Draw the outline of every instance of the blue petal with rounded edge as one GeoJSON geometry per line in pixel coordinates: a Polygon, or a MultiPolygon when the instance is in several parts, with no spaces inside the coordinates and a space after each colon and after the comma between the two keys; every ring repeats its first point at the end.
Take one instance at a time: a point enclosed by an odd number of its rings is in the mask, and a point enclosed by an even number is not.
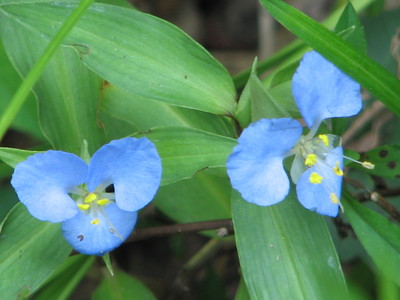
{"type": "Polygon", "coordinates": [[[93,156],[89,165],[88,178],[88,187],[90,192],[93,192],[98,186],[105,187],[110,184],[114,184],[116,202],[119,208],[128,211],[136,211],[148,204],[152,200],[156,193],[160,184],[161,178],[161,160],[154,145],[149,139],[145,138],[136,139],[136,138],[129,137],[124,139],[115,140],[100,148],[93,156]]]}
{"type": "Polygon", "coordinates": [[[318,165],[318,169],[314,166],[303,173],[298,182],[296,188],[298,199],[303,206],[308,209],[316,212],[320,214],[334,217],[337,216],[339,208],[339,204],[332,203],[330,197],[330,193],[335,193],[339,199],[341,194],[342,177],[335,174],[332,169],[338,161],[340,168],[343,168],[343,151],[342,147],[338,147],[330,151],[325,160],[326,164],[317,163],[318,165]],[[309,178],[312,172],[316,172],[323,175],[323,180],[327,184],[316,184],[310,183],[309,178]],[[331,189],[329,190],[325,189],[327,185],[331,189]]]}
{"type": "Polygon", "coordinates": [[[93,217],[81,211],[73,218],[62,223],[62,231],[65,238],[75,250],[81,253],[89,255],[103,255],[111,251],[119,246],[129,237],[135,226],[137,218],[137,213],[125,211],[118,208],[115,203],[111,203],[104,208],[104,214],[98,214],[99,224],[95,225],[90,223],[93,221],[93,217]]]}
{"type": "Polygon", "coordinates": [[[359,84],[315,51],[312,51],[305,54],[292,80],[292,92],[297,105],[309,129],[316,123],[328,118],[353,116],[359,112],[362,106],[362,102],[359,84]]]}
{"type": "Polygon", "coordinates": [[[31,215],[40,220],[53,222],[54,223],[63,221],[73,217],[78,211],[77,206],[72,198],[68,194],[73,188],[85,182],[87,173],[87,164],[80,158],[73,154],[60,151],[55,151],[51,150],[46,152],[32,155],[16,166],[12,178],[11,183],[15,190],[19,199],[27,208],[31,215]]]}
{"type": "Polygon", "coordinates": [[[280,119],[263,119],[251,124],[248,128],[244,129],[238,140],[238,145],[234,147],[233,152],[229,157],[227,163],[227,171],[231,181],[233,188],[240,192],[243,198],[247,201],[262,206],[272,205],[284,199],[288,193],[289,189],[289,182],[288,177],[283,167],[283,160],[286,154],[296,143],[302,132],[302,127],[298,121],[288,118],[280,119]]]}

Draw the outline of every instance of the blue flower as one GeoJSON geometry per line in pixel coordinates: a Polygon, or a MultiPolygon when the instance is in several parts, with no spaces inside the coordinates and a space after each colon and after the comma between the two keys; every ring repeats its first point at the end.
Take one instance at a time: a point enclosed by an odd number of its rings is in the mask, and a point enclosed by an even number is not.
{"type": "Polygon", "coordinates": [[[27,208],[30,213],[37,219],[54,223],[62,222],[62,231],[65,238],[73,248],[84,254],[93,255],[103,255],[119,246],[131,233],[136,223],[137,217],[137,211],[149,203],[153,198],[159,186],[161,178],[161,160],[153,143],[146,138],[138,139],[130,137],[113,141],[99,149],[92,157],[89,164],[74,154],[53,150],[33,155],[16,166],[11,182],[20,200],[27,208]],[[114,185],[115,192],[110,192],[105,188],[114,185]]]}
{"type": "Polygon", "coordinates": [[[243,131],[227,162],[227,171],[234,189],[238,190],[246,201],[262,206],[268,206],[282,201],[288,194],[290,187],[289,179],[284,169],[283,160],[291,155],[295,155],[290,172],[292,180],[296,185],[297,196],[302,205],[306,208],[327,216],[337,216],[340,205],[340,198],[343,172],[343,150],[340,144],[340,137],[329,134],[316,134],[321,123],[327,118],[352,116],[358,113],[362,106],[362,102],[359,84],[353,80],[316,52],[312,51],[305,54],[292,80],[292,90],[294,98],[306,124],[310,129],[306,135],[302,135],[302,125],[297,121],[289,118],[273,119],[262,119],[253,123],[243,131]]]}

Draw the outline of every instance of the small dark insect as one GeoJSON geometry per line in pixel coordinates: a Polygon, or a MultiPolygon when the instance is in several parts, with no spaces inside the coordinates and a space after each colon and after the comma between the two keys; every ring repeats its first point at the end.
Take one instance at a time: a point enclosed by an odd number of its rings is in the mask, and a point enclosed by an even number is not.
{"type": "Polygon", "coordinates": [[[82,235],[78,235],[77,237],[81,242],[84,238],[84,236],[82,235]]]}
{"type": "Polygon", "coordinates": [[[114,234],[114,232],[115,232],[113,228],[111,228],[109,229],[110,233],[114,234]]]}

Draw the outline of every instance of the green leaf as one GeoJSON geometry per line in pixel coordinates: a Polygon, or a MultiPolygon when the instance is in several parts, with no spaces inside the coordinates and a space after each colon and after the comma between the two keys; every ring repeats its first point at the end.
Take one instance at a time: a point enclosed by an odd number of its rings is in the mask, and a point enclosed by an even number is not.
{"type": "Polygon", "coordinates": [[[368,52],[369,56],[394,74],[398,74],[398,63],[391,52],[391,48],[392,40],[396,35],[397,30],[399,26],[400,13],[400,9],[395,9],[397,10],[386,11],[375,17],[364,17],[363,20],[368,43],[368,52]]]}
{"type": "Polygon", "coordinates": [[[133,300],[137,299],[144,300],[156,300],[156,298],[148,288],[142,283],[140,281],[121,271],[118,271],[115,276],[108,276],[104,278],[101,284],[94,292],[92,296],[92,300],[133,300]]]}
{"type": "Polygon", "coordinates": [[[231,189],[230,184],[225,172],[224,175],[216,175],[206,170],[189,179],[181,181],[161,187],[158,191],[154,203],[162,212],[175,221],[179,223],[187,223],[201,221],[221,219],[226,219],[231,217],[230,193],[231,189]]]}
{"type": "Polygon", "coordinates": [[[243,279],[241,279],[239,283],[238,290],[237,288],[236,294],[234,300],[251,300],[251,299],[249,295],[245,284],[243,279]]]}
{"type": "Polygon", "coordinates": [[[369,169],[363,168],[361,165],[354,163],[349,166],[360,169],[369,174],[374,175],[391,178],[400,178],[400,145],[383,145],[385,146],[378,147],[370,151],[361,154],[360,160],[370,162],[375,165],[374,169],[369,169]]]}
{"type": "Polygon", "coordinates": [[[40,152],[36,151],[24,150],[12,148],[0,147],[0,160],[1,160],[8,165],[13,168],[19,163],[27,159],[27,157],[40,152]]]}
{"type": "Polygon", "coordinates": [[[136,136],[146,136],[156,145],[158,152],[162,159],[163,172],[161,185],[169,184],[184,179],[189,178],[201,171],[208,168],[225,167],[226,161],[236,143],[235,139],[230,138],[213,134],[203,131],[182,127],[165,127],[163,128],[156,128],[146,133],[137,134],[136,136]]]}
{"type": "MultiPolygon", "coordinates": [[[[4,112],[7,105],[17,90],[21,82],[21,79],[13,67],[6,55],[3,45],[0,40],[0,79],[1,77],[0,86],[0,111],[4,112]]],[[[30,95],[22,108],[12,123],[12,128],[43,140],[43,136],[37,118],[37,106],[33,95],[30,95]]]]}
{"type": "Polygon", "coordinates": [[[353,228],[358,238],[378,268],[386,277],[391,279],[398,285],[400,286],[400,279],[398,275],[398,271],[400,268],[400,227],[390,222],[389,220],[375,212],[365,207],[356,201],[346,192],[342,198],[344,210],[346,216],[353,228]]]}
{"type": "Polygon", "coordinates": [[[367,50],[367,44],[365,35],[363,27],[359,18],[351,2],[348,2],[344,10],[341,15],[335,28],[335,32],[339,34],[344,39],[349,42],[352,46],[358,50],[358,51],[366,54],[367,50]]]}
{"type": "MultiPolygon", "coordinates": [[[[133,10],[99,3],[95,2],[65,40],[64,44],[73,47],[80,54],[80,58],[87,66],[109,82],[129,92],[175,105],[223,115],[233,114],[235,105],[235,92],[232,80],[227,72],[205,49],[195,42],[178,28],[158,18],[133,10]]],[[[43,35],[46,39],[50,39],[58,29],[60,24],[76,5],[76,3],[55,2],[51,4],[43,3],[2,6],[1,14],[8,19],[17,22],[30,29],[38,36],[43,35]]]]}
{"type": "Polygon", "coordinates": [[[400,85],[400,81],[377,63],[358,51],[341,38],[313,20],[289,5],[280,0],[259,0],[269,13],[274,17],[283,25],[300,38],[357,81],[385,104],[396,114],[400,116],[400,85]]]}
{"type": "Polygon", "coordinates": [[[54,273],[44,285],[35,293],[34,300],[46,300],[50,299],[55,300],[64,300],[69,299],[71,295],[84,276],[92,265],[95,260],[95,256],[78,255],[74,255],[69,257],[63,264],[58,267],[54,273]]]}
{"type": "Polygon", "coordinates": [[[291,93],[291,82],[287,82],[269,89],[263,85],[255,72],[257,63],[257,59],[253,65],[253,70],[251,73],[248,81],[239,100],[239,102],[235,116],[239,121],[242,127],[247,127],[250,122],[258,120],[262,118],[271,118],[290,117],[295,114],[298,115],[292,94],[291,93]],[[294,108],[296,112],[292,112],[294,108]]]}
{"type": "MultiPolygon", "coordinates": [[[[230,136],[234,136],[234,128],[232,120],[226,117],[180,107],[172,106],[162,102],[153,100],[136,94],[126,92],[119,88],[106,83],[103,89],[103,97],[101,106],[102,112],[111,116],[116,119],[123,121],[127,128],[136,129],[130,133],[137,131],[146,131],[155,127],[174,126],[195,128],[223,135],[230,136]]],[[[114,137],[118,135],[119,138],[124,136],[120,129],[110,124],[113,120],[103,118],[104,114],[101,114],[100,120],[108,133],[114,137]]]]}
{"type": "Polygon", "coordinates": [[[267,207],[261,207],[247,202],[241,198],[238,192],[233,191],[232,198],[232,210],[236,241],[242,273],[251,299],[305,299],[309,300],[316,299],[342,299],[346,289],[339,261],[323,217],[302,207],[292,193],[281,203],[267,207]]]}
{"type": "Polygon", "coordinates": [[[51,275],[55,268],[65,260],[71,251],[71,248],[63,238],[61,233],[60,224],[54,224],[37,220],[31,216],[23,205],[19,203],[13,208],[1,229],[0,256],[0,293],[2,300],[15,299],[20,293],[32,293],[51,275]]]}
{"type": "MultiPolygon", "coordinates": [[[[91,154],[104,143],[104,134],[97,124],[97,115],[98,100],[100,96],[100,79],[83,65],[73,49],[62,48],[56,52],[46,68],[34,89],[39,105],[39,117],[44,133],[55,148],[78,154],[80,153],[83,140],[87,140],[91,154]]],[[[11,16],[0,17],[0,32],[7,52],[15,64],[16,69],[25,76],[34,63],[41,55],[45,46],[49,41],[31,27],[25,28],[11,16]]],[[[23,5],[16,5],[17,8],[23,8],[23,5]]],[[[0,9],[0,15],[5,12],[0,9]]],[[[12,5],[4,7],[15,7],[12,5]]]]}

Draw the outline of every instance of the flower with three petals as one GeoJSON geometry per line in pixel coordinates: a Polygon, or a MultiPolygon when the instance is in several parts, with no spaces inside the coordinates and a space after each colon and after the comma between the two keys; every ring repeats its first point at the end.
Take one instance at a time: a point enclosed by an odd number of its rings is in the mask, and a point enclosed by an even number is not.
{"type": "Polygon", "coordinates": [[[309,132],[304,135],[302,125],[296,120],[290,118],[270,119],[261,119],[253,123],[243,131],[227,162],[227,171],[234,189],[240,192],[242,196],[246,201],[262,206],[266,206],[278,203],[286,197],[290,188],[290,181],[282,163],[289,156],[295,155],[290,171],[291,179],[296,185],[297,198],[304,207],[323,215],[336,216],[339,210],[343,171],[343,151],[340,137],[332,134],[316,134],[323,121],[329,118],[353,116],[359,112],[362,107],[362,102],[359,84],[328,61],[315,51],[305,54],[292,79],[292,92],[296,103],[309,132]]]}
{"type": "Polygon", "coordinates": [[[135,226],[137,218],[137,211],[149,203],[153,198],[160,184],[161,176],[161,160],[153,143],[146,138],[138,139],[130,137],[110,142],[102,147],[93,155],[88,164],[81,158],[73,154],[61,151],[48,151],[30,156],[16,166],[11,182],[20,200],[27,208],[31,215],[40,220],[55,223],[62,222],[62,232],[65,238],[73,248],[84,254],[93,255],[103,255],[119,246],[131,233],[135,226]]]}

